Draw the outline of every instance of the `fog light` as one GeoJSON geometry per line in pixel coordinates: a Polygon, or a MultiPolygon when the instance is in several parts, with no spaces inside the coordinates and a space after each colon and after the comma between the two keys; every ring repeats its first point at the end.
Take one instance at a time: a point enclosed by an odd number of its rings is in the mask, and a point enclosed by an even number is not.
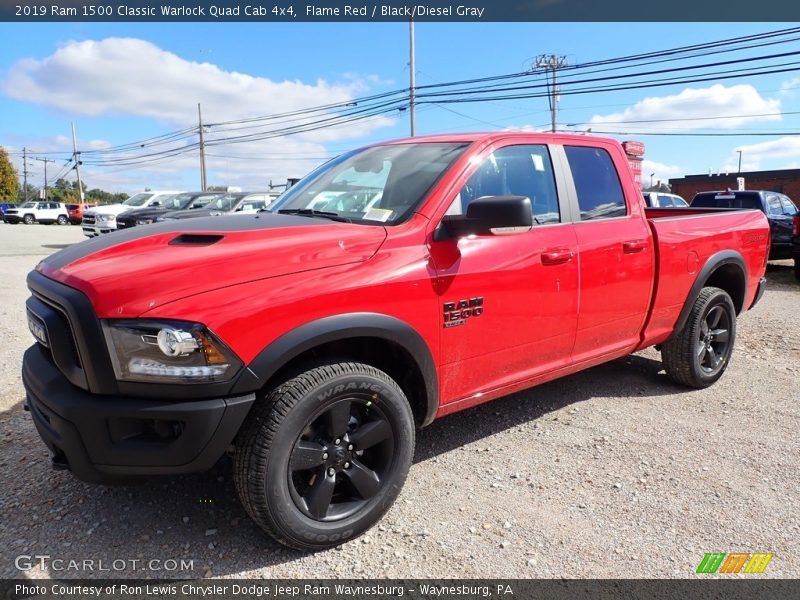
{"type": "Polygon", "coordinates": [[[172,357],[185,356],[199,349],[199,345],[197,341],[191,333],[177,329],[166,328],[159,330],[157,336],[157,343],[160,350],[167,356],[172,357]]]}

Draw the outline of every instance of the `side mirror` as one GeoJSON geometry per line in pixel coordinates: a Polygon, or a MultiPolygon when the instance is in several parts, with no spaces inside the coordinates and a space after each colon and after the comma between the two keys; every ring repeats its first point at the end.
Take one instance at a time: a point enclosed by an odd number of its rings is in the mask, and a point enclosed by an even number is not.
{"type": "Polygon", "coordinates": [[[151,204],[151,207],[158,207],[160,206],[160,202],[158,201],[156,201],[151,204]]]}
{"type": "Polygon", "coordinates": [[[517,233],[521,229],[528,231],[532,227],[533,221],[531,203],[529,198],[524,196],[485,196],[473,200],[467,207],[466,215],[453,215],[445,216],[442,221],[443,227],[437,231],[436,240],[462,237],[473,234],[484,235],[495,233],[491,230],[513,228],[514,231],[496,233],[517,233]],[[440,232],[448,234],[442,236],[440,232]]]}

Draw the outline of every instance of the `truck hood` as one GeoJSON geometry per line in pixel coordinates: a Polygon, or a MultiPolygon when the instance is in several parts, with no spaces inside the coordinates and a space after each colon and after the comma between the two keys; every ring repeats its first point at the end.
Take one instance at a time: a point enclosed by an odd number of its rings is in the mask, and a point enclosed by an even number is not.
{"type": "Polygon", "coordinates": [[[45,275],[82,291],[90,298],[99,318],[135,317],[164,304],[189,296],[235,285],[289,274],[364,261],[374,255],[387,236],[383,226],[341,223],[322,219],[263,212],[255,215],[234,215],[158,223],[119,231],[75,244],[44,259],[36,268],[45,275]]]}
{"type": "Polygon", "coordinates": [[[109,205],[104,205],[95,207],[88,209],[84,212],[85,215],[108,214],[116,216],[126,211],[136,209],[141,207],[133,207],[121,204],[111,204],[109,205]]]}

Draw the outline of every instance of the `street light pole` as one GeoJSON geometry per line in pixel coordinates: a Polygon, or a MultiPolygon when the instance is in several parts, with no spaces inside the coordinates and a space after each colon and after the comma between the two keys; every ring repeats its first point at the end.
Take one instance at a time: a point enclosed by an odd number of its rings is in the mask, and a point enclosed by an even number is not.
{"type": "Polygon", "coordinates": [[[409,105],[410,127],[410,136],[414,138],[416,129],[415,108],[416,103],[415,78],[416,65],[415,54],[415,33],[413,16],[410,21],[409,34],[409,50],[410,54],[409,65],[410,78],[409,83],[409,105]]]}
{"type": "Polygon", "coordinates": [[[741,173],[742,155],[742,150],[738,150],[735,152],[737,152],[739,156],[738,159],[738,173],[741,173]]]}

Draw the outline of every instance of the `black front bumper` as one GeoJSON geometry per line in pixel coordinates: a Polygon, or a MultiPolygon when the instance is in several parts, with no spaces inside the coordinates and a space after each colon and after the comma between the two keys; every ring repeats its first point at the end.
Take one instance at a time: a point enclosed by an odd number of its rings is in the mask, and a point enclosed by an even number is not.
{"type": "Polygon", "coordinates": [[[55,466],[67,467],[81,480],[93,482],[108,482],[143,476],[197,472],[211,468],[231,444],[255,399],[255,394],[229,398],[190,400],[139,398],[93,394],[70,383],[54,364],[48,352],[37,344],[25,351],[22,372],[28,406],[39,434],[53,454],[55,466]]]}

